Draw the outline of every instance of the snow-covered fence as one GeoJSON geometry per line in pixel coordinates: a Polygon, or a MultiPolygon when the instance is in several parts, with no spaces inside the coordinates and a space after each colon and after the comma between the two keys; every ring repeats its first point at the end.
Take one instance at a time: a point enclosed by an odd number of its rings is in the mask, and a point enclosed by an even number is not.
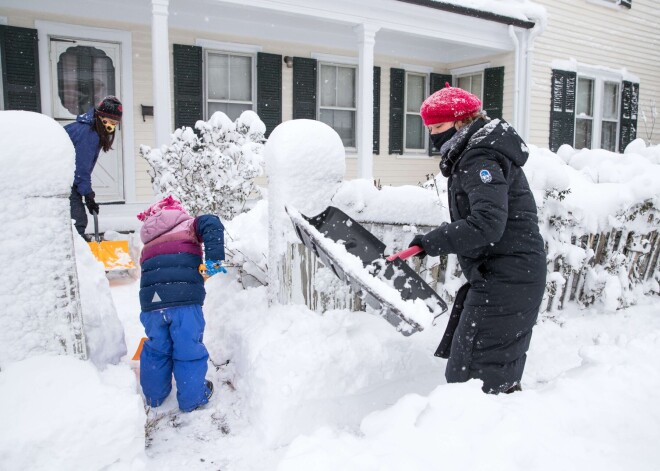
{"type": "MultiPolygon", "coordinates": [[[[571,263],[571,257],[561,255],[548,260],[548,280],[541,311],[550,312],[561,310],[567,301],[574,301],[583,306],[599,303],[612,310],[634,304],[634,289],[640,286],[646,291],[657,291],[657,281],[653,279],[660,277],[660,236],[657,230],[642,234],[627,230],[612,229],[611,231],[572,238],[571,244],[587,253],[588,257],[578,258],[578,263],[571,263]]],[[[320,312],[333,309],[345,309],[362,310],[364,306],[359,298],[309,251],[302,244],[294,243],[288,246],[282,286],[288,286],[288,301],[307,305],[311,309],[320,312]]],[[[461,270],[454,255],[437,257],[414,258],[408,262],[447,302],[453,302],[455,294],[461,283],[461,270]]],[[[410,233],[403,224],[389,224],[361,221],[362,225],[386,243],[389,251],[394,252],[404,249],[410,238],[410,233]]],[[[660,228],[660,214],[654,211],[648,221],[660,228]]],[[[415,226],[419,232],[426,232],[434,228],[429,226],[415,226]]]]}

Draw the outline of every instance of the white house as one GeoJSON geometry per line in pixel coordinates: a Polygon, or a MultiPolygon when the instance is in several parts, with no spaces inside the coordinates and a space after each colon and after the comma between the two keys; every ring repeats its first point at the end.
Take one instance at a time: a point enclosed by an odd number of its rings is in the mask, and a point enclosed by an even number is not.
{"type": "Polygon", "coordinates": [[[107,94],[116,94],[124,103],[124,118],[114,154],[101,156],[94,175],[94,188],[102,201],[140,204],[153,198],[146,162],[139,157],[138,146],[167,144],[171,131],[222,110],[234,119],[244,109],[254,109],[271,130],[282,121],[297,118],[319,119],[331,125],[343,139],[348,159],[348,178],[371,178],[383,184],[417,184],[439,168],[418,112],[422,99],[448,82],[479,94],[489,115],[509,120],[529,143],[555,150],[562,144],[620,150],[637,135],[658,142],[660,128],[651,133],[640,127],[637,110],[649,112],[660,89],[660,51],[652,46],[660,41],[660,1],[652,0],[558,0],[481,2],[483,10],[465,6],[475,2],[419,0],[337,0],[330,2],[311,0],[116,0],[110,3],[99,0],[3,0],[0,10],[0,66],[3,76],[0,109],[38,110],[65,124],[107,94]]]}

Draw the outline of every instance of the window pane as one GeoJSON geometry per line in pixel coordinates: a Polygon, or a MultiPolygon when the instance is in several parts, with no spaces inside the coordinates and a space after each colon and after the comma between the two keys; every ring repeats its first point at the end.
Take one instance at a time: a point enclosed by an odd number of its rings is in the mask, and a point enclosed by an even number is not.
{"type": "Polygon", "coordinates": [[[407,75],[406,79],[407,97],[406,95],[407,105],[407,111],[418,113],[422,103],[425,98],[425,77],[417,75],[407,75]]]}
{"type": "Polygon", "coordinates": [[[586,116],[593,117],[593,80],[587,79],[579,78],[578,83],[577,110],[578,116],[582,114],[586,116]]]}
{"type": "Polygon", "coordinates": [[[230,56],[230,99],[238,101],[251,101],[252,99],[251,85],[252,81],[251,76],[252,70],[250,57],[242,56],[230,56]]]}
{"type": "Polygon", "coordinates": [[[481,91],[482,87],[482,76],[483,75],[480,74],[472,76],[472,86],[470,92],[475,95],[481,100],[482,99],[482,95],[481,91]]]}
{"type": "Polygon", "coordinates": [[[337,80],[336,76],[337,72],[337,67],[325,65],[321,65],[321,80],[320,84],[321,88],[321,106],[337,106],[336,99],[336,94],[337,80]]]}
{"type": "Polygon", "coordinates": [[[355,112],[351,111],[320,109],[320,121],[324,122],[334,129],[339,135],[345,147],[355,147],[355,112]]]}
{"type": "Polygon", "coordinates": [[[607,150],[614,152],[616,151],[617,122],[605,122],[605,120],[602,124],[601,148],[607,150]]]}
{"type": "Polygon", "coordinates": [[[236,104],[228,103],[208,102],[208,118],[210,118],[215,112],[220,111],[224,113],[233,121],[234,121],[240,116],[243,111],[252,109],[252,106],[248,104],[236,104]]]}
{"type": "Polygon", "coordinates": [[[609,82],[605,82],[604,86],[603,109],[603,119],[618,120],[618,83],[609,82]]]}
{"type": "Polygon", "coordinates": [[[457,87],[462,89],[465,90],[470,91],[471,87],[471,77],[467,76],[465,77],[459,77],[457,83],[457,87]]]}
{"type": "Polygon", "coordinates": [[[338,86],[337,95],[337,106],[341,107],[354,108],[355,106],[355,70],[357,69],[346,67],[337,67],[337,82],[338,86]]]}
{"type": "Polygon", "coordinates": [[[424,140],[426,135],[421,116],[408,114],[406,117],[406,149],[425,149],[424,140]]]}
{"type": "MultiPolygon", "coordinates": [[[[221,99],[225,100],[229,98],[229,76],[228,55],[210,54],[208,56],[208,68],[207,73],[208,99],[221,99]]],[[[211,114],[209,110],[209,115],[211,114]]]]}
{"type": "Polygon", "coordinates": [[[576,119],[575,140],[575,149],[591,148],[592,138],[592,120],[588,119],[576,119]]]}

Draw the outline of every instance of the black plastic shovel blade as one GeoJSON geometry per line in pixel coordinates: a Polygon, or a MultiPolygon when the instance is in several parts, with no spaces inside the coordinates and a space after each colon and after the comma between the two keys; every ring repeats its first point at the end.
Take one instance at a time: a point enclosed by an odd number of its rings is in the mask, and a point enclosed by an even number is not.
{"type": "MultiPolygon", "coordinates": [[[[323,235],[332,241],[343,244],[348,252],[358,257],[373,275],[386,280],[399,292],[403,300],[422,299],[435,317],[447,311],[447,305],[427,283],[410,267],[403,260],[397,259],[392,262],[386,262],[383,252],[387,246],[357,222],[336,207],[328,207],[319,215],[312,217],[301,216],[323,235]]],[[[293,223],[297,233],[304,245],[317,255],[324,265],[332,269],[336,276],[349,285],[352,291],[360,295],[371,308],[380,312],[383,317],[406,336],[423,329],[420,325],[408,318],[395,306],[388,302],[367,283],[356,276],[349,274],[345,268],[341,266],[341,261],[330,253],[326,252],[316,239],[318,236],[292,218],[293,223]]]]}

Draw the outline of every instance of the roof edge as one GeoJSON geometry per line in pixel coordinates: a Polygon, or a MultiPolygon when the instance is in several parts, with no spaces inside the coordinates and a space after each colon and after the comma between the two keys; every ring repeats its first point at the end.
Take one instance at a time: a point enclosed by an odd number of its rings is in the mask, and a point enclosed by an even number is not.
{"type": "Polygon", "coordinates": [[[482,19],[523,28],[530,29],[535,26],[535,22],[518,19],[494,13],[456,5],[433,0],[397,0],[406,3],[416,5],[449,12],[482,19]]]}

